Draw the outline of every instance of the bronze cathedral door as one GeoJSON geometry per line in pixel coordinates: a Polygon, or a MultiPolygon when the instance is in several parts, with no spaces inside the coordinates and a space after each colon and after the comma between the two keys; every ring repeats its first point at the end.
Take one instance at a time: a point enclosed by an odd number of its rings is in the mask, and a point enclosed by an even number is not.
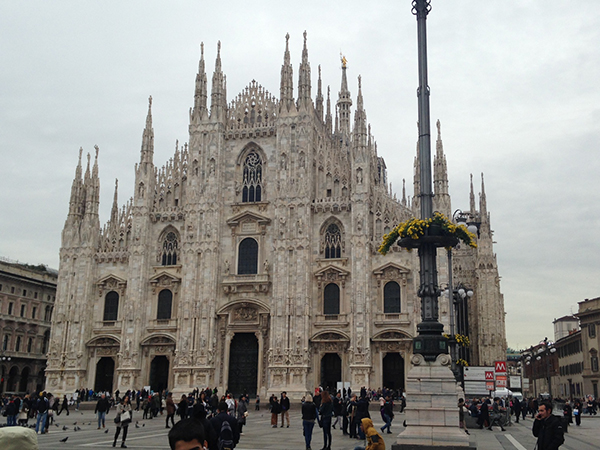
{"type": "Polygon", "coordinates": [[[236,333],[231,341],[230,350],[228,381],[228,388],[236,398],[243,394],[247,394],[252,397],[256,395],[257,390],[258,370],[258,355],[259,353],[258,340],[254,333],[236,333]]]}

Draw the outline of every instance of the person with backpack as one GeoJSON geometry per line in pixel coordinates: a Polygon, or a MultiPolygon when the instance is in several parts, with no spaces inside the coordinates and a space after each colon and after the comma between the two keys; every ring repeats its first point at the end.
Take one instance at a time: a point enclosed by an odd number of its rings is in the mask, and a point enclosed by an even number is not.
{"type": "Polygon", "coordinates": [[[239,428],[237,421],[234,417],[228,414],[228,406],[226,402],[223,401],[218,404],[218,414],[211,419],[210,422],[212,426],[218,435],[217,441],[218,441],[218,450],[231,450],[236,446],[240,439],[239,428]]]}

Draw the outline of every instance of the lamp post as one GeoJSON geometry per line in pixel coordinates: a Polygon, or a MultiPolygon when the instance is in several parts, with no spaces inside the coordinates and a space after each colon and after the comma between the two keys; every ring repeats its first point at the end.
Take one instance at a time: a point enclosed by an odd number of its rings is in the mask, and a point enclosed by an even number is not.
{"type": "Polygon", "coordinates": [[[528,351],[524,353],[526,365],[531,367],[531,372],[534,385],[534,396],[538,397],[539,395],[536,383],[536,371],[539,376],[539,370],[536,370],[536,366],[539,368],[542,363],[542,359],[545,359],[545,376],[548,388],[548,393],[551,399],[553,398],[552,389],[550,369],[550,363],[552,355],[556,352],[556,349],[553,342],[549,341],[547,337],[535,347],[531,347],[528,351]]]}
{"type": "Polygon", "coordinates": [[[546,361],[546,378],[548,386],[548,391],[551,401],[553,398],[551,381],[550,368],[550,363],[552,355],[556,352],[556,349],[553,342],[549,341],[546,336],[540,343],[541,350],[538,352],[538,356],[535,359],[539,361],[544,357],[546,361]]]}
{"type": "MultiPolygon", "coordinates": [[[[460,289],[454,290],[453,284],[452,247],[447,248],[448,268],[448,288],[442,294],[449,298],[450,308],[450,334],[453,338],[450,344],[450,352],[452,359],[452,369],[455,374],[457,381],[460,381],[464,391],[463,370],[457,367],[456,362],[459,356],[462,358],[463,354],[458,356],[456,342],[454,338],[456,333],[456,328],[459,328],[458,334],[468,335],[468,312],[467,305],[463,304],[468,296],[469,298],[473,296],[473,291],[469,289],[465,291],[459,284],[460,289]]],[[[479,234],[479,225],[472,213],[457,209],[452,216],[453,221],[459,225],[464,224],[472,234],[479,234]]],[[[468,361],[468,357],[463,359],[468,361]]],[[[459,353],[465,353],[464,351],[459,353]]]]}
{"type": "MultiPolygon", "coordinates": [[[[431,9],[430,0],[412,0],[412,12],[417,17],[419,86],[417,91],[418,101],[419,133],[420,188],[419,192],[421,220],[433,217],[433,201],[431,158],[431,146],[429,101],[430,89],[428,83],[426,22],[428,13],[431,9]]],[[[439,321],[439,310],[438,297],[440,293],[437,281],[436,242],[423,242],[419,247],[418,251],[420,263],[420,283],[418,295],[421,299],[421,321],[417,326],[418,335],[414,338],[413,345],[414,354],[421,354],[426,361],[434,361],[439,354],[447,352],[447,340],[442,336],[443,326],[439,321]]]]}

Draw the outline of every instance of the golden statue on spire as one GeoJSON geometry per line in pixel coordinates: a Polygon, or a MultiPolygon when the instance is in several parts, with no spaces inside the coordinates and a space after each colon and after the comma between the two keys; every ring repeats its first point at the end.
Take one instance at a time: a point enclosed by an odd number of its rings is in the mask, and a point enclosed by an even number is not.
{"type": "Polygon", "coordinates": [[[345,56],[340,52],[340,56],[342,64],[342,67],[345,68],[347,67],[347,60],[345,56]]]}

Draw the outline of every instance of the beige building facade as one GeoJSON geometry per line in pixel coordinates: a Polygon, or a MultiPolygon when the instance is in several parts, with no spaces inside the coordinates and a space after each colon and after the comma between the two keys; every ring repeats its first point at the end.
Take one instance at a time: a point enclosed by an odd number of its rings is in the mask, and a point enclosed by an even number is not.
{"type": "Polygon", "coordinates": [[[44,388],[46,359],[50,337],[50,328],[56,293],[57,272],[42,265],[34,266],[6,260],[0,260],[0,393],[31,393],[44,388]]]}
{"type": "MultiPolygon", "coordinates": [[[[320,69],[314,94],[305,33],[296,92],[287,36],[278,98],[254,81],[228,103],[219,45],[209,93],[203,50],[189,117],[189,142],[177,147],[172,158],[162,167],[155,165],[151,98],[135,177],[134,198],[120,207],[116,187],[110,220],[101,227],[99,216],[99,151],[84,164],[80,154],[71,193],[70,206],[62,237],[56,313],[54,317],[47,373],[49,388],[58,393],[81,387],[108,390],[148,387],[183,392],[205,386],[263,395],[284,390],[295,398],[319,385],[332,388],[345,381],[355,390],[361,386],[403,388],[412,350],[411,345],[420,317],[418,252],[401,251],[397,246],[385,257],[376,252],[385,232],[418,212],[418,198],[407,198],[404,186],[400,200],[390,191],[384,159],[379,156],[363,105],[360,76],[352,97],[344,61],[337,100],[323,90],[320,69]]],[[[469,329],[472,336],[471,364],[489,366],[506,355],[503,302],[483,181],[478,205],[471,184],[470,215],[479,225],[478,249],[460,248],[454,250],[454,281],[470,286],[475,293],[469,304],[469,329]]],[[[434,163],[435,209],[452,215],[446,163],[439,122],[434,163]]],[[[440,282],[448,281],[446,252],[439,251],[440,282]]],[[[440,321],[449,326],[449,301],[440,296],[440,321]]],[[[418,193],[418,174],[415,169],[415,189],[418,193]]]]}

